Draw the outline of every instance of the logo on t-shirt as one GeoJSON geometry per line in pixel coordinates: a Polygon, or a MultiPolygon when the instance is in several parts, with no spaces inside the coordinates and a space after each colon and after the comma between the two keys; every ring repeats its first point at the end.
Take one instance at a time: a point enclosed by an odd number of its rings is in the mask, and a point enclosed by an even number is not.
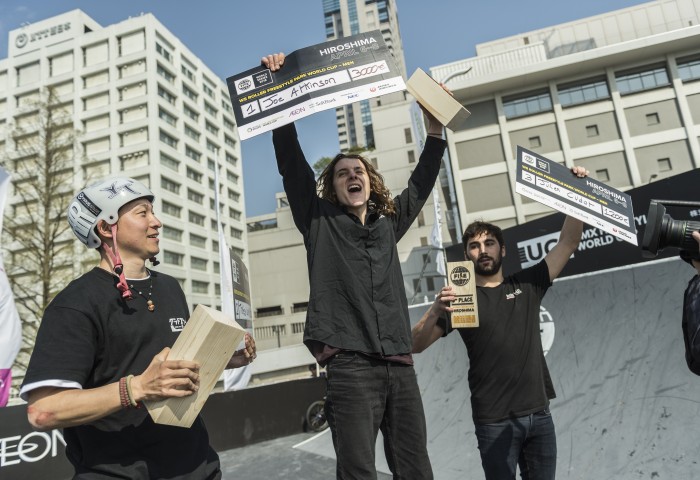
{"type": "Polygon", "coordinates": [[[182,331],[184,327],[187,322],[184,318],[179,317],[177,318],[171,318],[169,319],[171,330],[174,332],[178,332],[182,331]]]}
{"type": "Polygon", "coordinates": [[[520,289],[516,289],[513,293],[508,293],[506,294],[506,298],[507,300],[511,300],[515,298],[518,295],[522,294],[522,292],[520,289]]]}
{"type": "Polygon", "coordinates": [[[553,319],[551,315],[544,307],[540,306],[540,329],[541,341],[544,355],[546,356],[553,344],[555,333],[555,327],[553,319]]]}

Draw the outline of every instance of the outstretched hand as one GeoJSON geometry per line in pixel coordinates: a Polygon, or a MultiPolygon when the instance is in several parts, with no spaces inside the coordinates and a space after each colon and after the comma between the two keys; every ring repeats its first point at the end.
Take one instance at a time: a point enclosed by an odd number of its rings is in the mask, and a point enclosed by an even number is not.
{"type": "Polygon", "coordinates": [[[191,395],[199,389],[199,364],[193,361],[181,360],[166,360],[171,348],[166,347],[154,357],[150,364],[142,374],[134,377],[131,383],[135,402],[141,402],[147,400],[159,400],[172,397],[183,397],[191,395]]]}
{"type": "Polygon", "coordinates": [[[255,341],[250,334],[246,333],[245,336],[245,345],[243,349],[238,350],[234,353],[227,366],[227,368],[238,368],[252,363],[256,356],[256,346],[255,341]]]}
{"type": "Polygon", "coordinates": [[[262,64],[273,72],[279,70],[283,66],[285,58],[285,54],[281,52],[272,54],[262,57],[261,62],[262,64]]]}
{"type": "Polygon", "coordinates": [[[432,313],[433,313],[437,316],[441,316],[443,312],[452,312],[454,308],[450,307],[450,303],[456,299],[454,292],[452,291],[452,287],[448,285],[448,286],[443,287],[437,295],[435,300],[431,306],[432,313]]]}
{"type": "Polygon", "coordinates": [[[587,177],[589,175],[589,171],[584,168],[584,167],[579,166],[575,166],[571,168],[571,172],[578,177],[581,178],[587,177]]]}
{"type": "MultiPolygon", "coordinates": [[[[418,103],[419,106],[423,112],[428,121],[428,125],[427,134],[441,137],[443,130],[443,126],[422,104],[418,103]]],[[[449,94],[453,97],[453,94],[445,84],[441,83],[440,82],[440,86],[449,94]]]]}

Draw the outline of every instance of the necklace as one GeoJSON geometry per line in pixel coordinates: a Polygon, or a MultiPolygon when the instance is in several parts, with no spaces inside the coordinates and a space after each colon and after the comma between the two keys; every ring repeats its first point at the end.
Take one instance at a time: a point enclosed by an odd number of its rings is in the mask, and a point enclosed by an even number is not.
{"type": "Polygon", "coordinates": [[[149,278],[150,280],[147,295],[140,290],[136,290],[133,284],[129,285],[130,288],[135,291],[142,297],[146,300],[148,311],[152,312],[155,310],[155,306],[152,300],[151,301],[153,282],[153,278],[151,273],[149,270],[149,278]]]}

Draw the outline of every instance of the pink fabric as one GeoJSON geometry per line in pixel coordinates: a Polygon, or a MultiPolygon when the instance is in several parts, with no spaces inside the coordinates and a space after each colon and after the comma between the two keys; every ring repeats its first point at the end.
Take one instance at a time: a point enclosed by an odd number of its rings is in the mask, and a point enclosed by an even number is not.
{"type": "Polygon", "coordinates": [[[11,369],[0,369],[0,407],[4,407],[7,405],[9,397],[11,386],[11,369]]]}

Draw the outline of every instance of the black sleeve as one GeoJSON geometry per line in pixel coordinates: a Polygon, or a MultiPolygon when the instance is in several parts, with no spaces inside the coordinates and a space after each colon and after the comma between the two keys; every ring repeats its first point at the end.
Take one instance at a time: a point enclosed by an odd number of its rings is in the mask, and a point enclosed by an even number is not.
{"type": "Polygon", "coordinates": [[[697,375],[700,375],[700,276],[695,276],[690,282],[685,292],[684,301],[682,326],[685,348],[685,355],[687,364],[690,370],[697,375]]]}
{"type": "Polygon", "coordinates": [[[448,317],[449,313],[445,313],[441,315],[440,316],[436,321],[436,326],[437,326],[443,330],[442,338],[443,337],[444,337],[449,333],[455,329],[449,329],[450,318],[448,317]]]}
{"type": "Polygon", "coordinates": [[[394,198],[396,213],[393,218],[396,241],[398,242],[408,230],[429,197],[438,175],[442,158],[446,145],[445,141],[432,136],[428,136],[419,161],[409,179],[407,188],[394,198]]]}
{"type": "Polygon", "coordinates": [[[82,312],[69,308],[50,305],[44,313],[24,381],[25,384],[54,379],[77,382],[84,387],[89,378],[99,348],[97,344],[97,329],[92,321],[82,312]]]}
{"type": "Polygon", "coordinates": [[[522,270],[514,275],[513,276],[520,284],[530,284],[534,289],[541,300],[552,283],[549,276],[549,267],[544,259],[536,264],[522,270]]]}
{"type": "Polygon", "coordinates": [[[297,133],[293,123],[273,130],[273,143],[279,172],[283,179],[283,185],[288,199],[295,224],[301,233],[304,234],[309,230],[314,204],[320,200],[316,192],[316,183],[313,171],[307,162],[297,138],[297,133]]]}

